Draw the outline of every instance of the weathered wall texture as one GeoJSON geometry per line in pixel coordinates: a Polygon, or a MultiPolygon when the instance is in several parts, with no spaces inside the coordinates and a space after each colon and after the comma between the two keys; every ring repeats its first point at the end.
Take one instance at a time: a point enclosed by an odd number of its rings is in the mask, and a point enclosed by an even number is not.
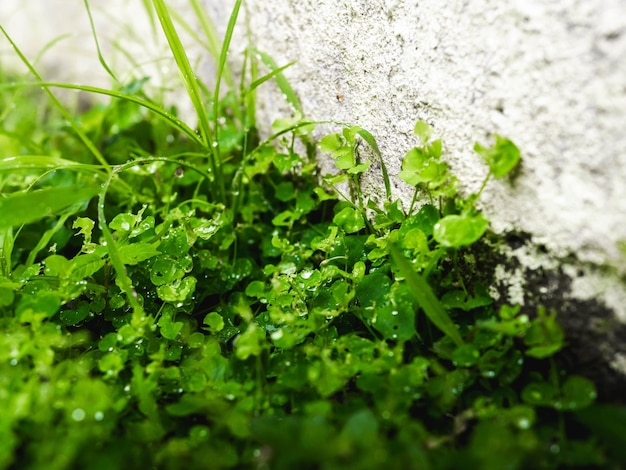
{"type": "Polygon", "coordinates": [[[524,152],[523,170],[515,185],[492,184],[482,201],[497,231],[518,229],[533,234],[534,240],[562,254],[575,253],[582,260],[626,267],[617,250],[617,242],[626,238],[626,140],[624,133],[626,117],[626,2],[619,0],[601,2],[532,0],[528,1],[459,0],[442,3],[435,0],[351,0],[327,1],[249,1],[253,36],[258,47],[271,52],[279,63],[299,61],[288,73],[310,117],[355,122],[377,135],[392,173],[398,172],[400,159],[413,142],[410,132],[417,118],[426,119],[444,139],[451,164],[468,191],[477,189],[486,171],[479,158],[470,151],[475,140],[486,141],[492,131],[510,137],[524,152]]]}
{"type": "MultiPolygon", "coordinates": [[[[577,329],[591,331],[587,316],[619,318],[626,326],[626,255],[618,249],[618,242],[626,240],[626,25],[626,1],[546,0],[418,0],[245,0],[231,59],[246,45],[243,15],[247,16],[252,41],[257,48],[270,53],[279,65],[295,60],[299,61],[285,73],[301,99],[308,117],[314,120],[335,120],[359,124],[376,135],[391,174],[398,174],[402,156],[416,143],[411,131],[417,118],[427,120],[446,144],[446,157],[467,193],[478,188],[487,170],[472,148],[475,140],[488,143],[491,132],[510,137],[523,151],[523,164],[515,182],[492,182],[480,200],[497,233],[508,233],[508,261],[494,269],[504,300],[532,302],[521,294],[535,289],[535,301],[566,309],[577,329]]],[[[82,1],[3,0],[0,4],[0,21],[25,47],[31,58],[51,37],[70,31],[75,40],[57,44],[45,57],[42,68],[61,77],[92,83],[104,75],[97,62],[82,1]]],[[[145,60],[168,55],[162,42],[157,43],[138,1],[91,1],[103,45],[113,40],[145,60]]],[[[259,122],[268,126],[273,119],[290,112],[276,87],[269,83],[260,90],[259,122]]],[[[619,334],[611,345],[599,348],[598,357],[626,372],[626,346],[620,347],[619,334]]],[[[233,0],[203,0],[223,31],[233,0]]],[[[132,71],[125,59],[112,46],[105,49],[117,70],[132,71]]],[[[169,2],[182,14],[191,13],[188,1],[169,2]]],[[[164,60],[152,70],[172,72],[172,61],[164,60]]],[[[399,196],[410,194],[409,189],[396,179],[394,189],[399,196]]],[[[380,178],[374,171],[368,178],[373,188],[380,188],[380,178]]],[[[6,62],[7,43],[0,39],[1,59],[6,62]]],[[[192,56],[203,58],[197,46],[192,56]]],[[[199,70],[208,76],[204,62],[199,70]]]]}

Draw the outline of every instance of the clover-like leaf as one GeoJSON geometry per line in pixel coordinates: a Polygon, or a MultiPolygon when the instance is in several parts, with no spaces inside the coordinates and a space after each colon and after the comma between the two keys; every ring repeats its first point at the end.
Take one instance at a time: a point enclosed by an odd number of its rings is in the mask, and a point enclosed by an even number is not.
{"type": "Polygon", "coordinates": [[[489,222],[480,214],[473,215],[469,214],[462,214],[460,215],[449,215],[442,218],[435,224],[433,234],[435,240],[444,246],[456,248],[469,245],[480,239],[487,229],[489,222]]]}
{"type": "Polygon", "coordinates": [[[333,222],[343,229],[347,233],[352,233],[357,232],[365,228],[365,221],[362,213],[356,209],[351,207],[345,207],[338,213],[333,217],[333,222]]]}
{"type": "Polygon", "coordinates": [[[489,167],[492,173],[496,178],[500,178],[511,172],[517,165],[520,160],[520,152],[518,148],[513,142],[508,139],[496,134],[495,136],[496,140],[492,147],[485,147],[478,143],[474,144],[474,150],[481,155],[489,167]]]}

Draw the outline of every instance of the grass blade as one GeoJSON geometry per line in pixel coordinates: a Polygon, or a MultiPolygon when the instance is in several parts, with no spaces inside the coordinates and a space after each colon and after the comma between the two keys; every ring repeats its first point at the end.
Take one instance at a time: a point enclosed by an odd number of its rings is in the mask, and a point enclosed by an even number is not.
{"type": "Polygon", "coordinates": [[[443,306],[435,295],[432,289],[424,277],[415,271],[411,265],[396,246],[391,245],[390,248],[391,255],[408,284],[415,299],[426,315],[433,324],[453,340],[455,344],[460,345],[464,343],[457,327],[451,319],[443,306]]]}
{"type": "Polygon", "coordinates": [[[20,59],[26,66],[31,73],[36,79],[38,83],[43,89],[63,116],[69,123],[72,129],[97,160],[110,172],[110,166],[99,151],[78,125],[66,108],[45,84],[41,77],[30,62],[14,42],[4,28],[0,24],[0,31],[5,36],[20,59]]]}
{"type": "MultiPolygon", "coordinates": [[[[240,0],[236,0],[231,13],[223,41],[219,59],[215,89],[213,99],[213,112],[215,136],[215,143],[217,144],[219,131],[219,112],[220,92],[221,82],[226,70],[226,62],[235,26],[238,16],[242,1],[240,0]]],[[[212,147],[215,152],[218,159],[219,159],[220,150],[218,145],[214,145],[212,147]]],[[[222,189],[223,187],[223,180],[222,182],[222,189]]]]}
{"type": "Polygon", "coordinates": [[[94,185],[92,186],[48,188],[26,192],[14,193],[0,199],[0,213],[2,217],[0,221],[0,229],[7,228],[32,222],[47,216],[55,214],[70,206],[90,199],[98,193],[99,187],[94,185]]]}
{"type": "Polygon", "coordinates": [[[19,156],[11,157],[0,159],[0,171],[11,171],[23,169],[32,169],[53,170],[63,168],[89,170],[95,171],[103,168],[98,165],[83,164],[57,157],[45,155],[21,155],[19,156]]]}
{"type": "MultiPolygon", "coordinates": [[[[292,106],[294,110],[303,114],[303,108],[301,102],[292,87],[282,73],[278,73],[275,78],[276,82],[288,103],[292,106]]],[[[271,56],[264,52],[255,49],[256,54],[260,57],[262,62],[273,72],[279,68],[271,56]]]]}
{"type": "Polygon", "coordinates": [[[179,36],[175,28],[170,14],[163,0],[153,0],[152,2],[157,13],[160,23],[178,67],[182,75],[185,86],[197,114],[203,145],[208,151],[212,171],[214,175],[219,188],[219,195],[221,200],[225,199],[224,183],[221,174],[219,151],[212,143],[217,141],[217,137],[213,135],[204,103],[201,96],[200,89],[197,80],[179,36]]]}
{"type": "Polygon", "coordinates": [[[388,172],[381,152],[373,135],[368,131],[362,128],[358,129],[357,134],[363,138],[374,151],[378,157],[381,168],[385,190],[387,202],[391,203],[392,199],[391,190],[390,180],[388,172]]]}
{"type": "Polygon", "coordinates": [[[14,244],[14,240],[12,227],[4,227],[0,229],[0,276],[10,278],[12,270],[12,255],[14,244]]]}
{"type": "Polygon", "coordinates": [[[105,70],[114,81],[114,82],[119,83],[119,81],[114,73],[110,68],[105,60],[100,47],[95,28],[95,26],[92,15],[88,0],[84,0],[85,7],[89,18],[90,26],[95,43],[98,57],[100,63],[105,70]]]}
{"type": "Polygon", "coordinates": [[[6,88],[14,88],[30,86],[40,86],[56,88],[72,89],[109,96],[135,103],[151,111],[177,129],[182,132],[199,145],[206,149],[205,142],[199,137],[197,133],[178,118],[164,110],[163,108],[149,101],[134,96],[111,90],[85,85],[75,85],[62,83],[48,82],[23,82],[21,83],[0,84],[0,90],[6,88]]]}
{"type": "Polygon", "coordinates": [[[272,71],[264,76],[258,79],[251,83],[248,92],[249,93],[253,92],[257,87],[274,77],[278,75],[284,70],[289,67],[296,63],[293,61],[289,63],[272,71]]]}

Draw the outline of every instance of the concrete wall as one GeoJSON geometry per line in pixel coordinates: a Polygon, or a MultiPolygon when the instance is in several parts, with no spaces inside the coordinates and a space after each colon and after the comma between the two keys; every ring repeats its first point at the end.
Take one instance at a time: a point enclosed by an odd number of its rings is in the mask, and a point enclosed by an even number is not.
{"type": "MultiPolygon", "coordinates": [[[[254,46],[271,54],[279,65],[298,60],[286,73],[311,119],[348,121],[369,129],[377,138],[391,174],[398,174],[403,154],[416,143],[411,131],[417,118],[427,120],[446,145],[446,157],[467,192],[477,190],[487,170],[471,149],[475,140],[487,143],[492,132],[511,138],[523,151],[523,165],[514,183],[492,182],[480,201],[496,232],[509,235],[508,261],[495,270],[503,300],[528,302],[523,292],[535,291],[537,302],[562,306],[577,322],[590,311],[587,301],[626,324],[626,255],[618,249],[618,242],[626,240],[626,2],[622,0],[507,0],[331,0],[245,0],[231,58],[235,63],[246,42],[246,20],[254,46]]],[[[82,0],[3,0],[0,4],[0,21],[32,57],[53,36],[69,31],[75,40],[58,43],[41,63],[46,74],[90,83],[102,81],[82,0]]],[[[123,77],[136,71],[108,41],[115,40],[138,57],[164,58],[168,51],[151,30],[138,0],[91,1],[107,56],[123,77]]],[[[269,83],[260,90],[259,123],[269,126],[273,119],[290,112],[276,87],[269,83]]],[[[203,0],[219,27],[224,30],[233,0],[203,0]]],[[[611,344],[598,353],[615,368],[626,371],[626,347],[611,344]]],[[[201,50],[189,48],[201,71],[210,81],[210,68],[201,50]]],[[[188,1],[169,2],[181,14],[191,19],[188,1]]],[[[172,73],[172,61],[162,60],[149,71],[172,73]]],[[[394,191],[402,198],[411,190],[394,179],[394,191]]],[[[379,175],[374,172],[367,178],[374,191],[381,189],[379,175]]],[[[8,63],[6,41],[0,40],[1,63],[8,63]]]]}

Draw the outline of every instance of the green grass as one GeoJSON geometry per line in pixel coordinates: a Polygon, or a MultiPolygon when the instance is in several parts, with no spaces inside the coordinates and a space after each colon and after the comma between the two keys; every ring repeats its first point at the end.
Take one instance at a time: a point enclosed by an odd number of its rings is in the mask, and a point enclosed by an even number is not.
{"type": "Polygon", "coordinates": [[[458,260],[487,233],[489,224],[475,204],[490,179],[507,177],[520,160],[520,150],[500,135],[494,145],[474,147],[486,162],[484,183],[477,193],[462,199],[456,192],[457,181],[441,158],[443,146],[425,122],[415,124],[416,146],[405,155],[399,178],[416,189],[408,208],[392,196],[390,178],[373,134],[357,126],[334,123],[338,131],[316,142],[297,95],[282,74],[285,67],[250,45],[243,58],[245,72],[239,84],[225,62],[241,2],[237,2],[222,42],[197,2],[192,2],[203,36],[194,35],[217,62],[217,85],[211,91],[196,78],[176,28],[190,29],[162,0],[145,1],[148,15],[166,37],[197,116],[198,128],[181,121],[175,110],[146,95],[143,77],[105,89],[44,81],[28,58],[14,48],[31,73],[29,77],[1,77],[0,188],[0,392],[0,468],[51,469],[88,468],[302,468],[345,469],[412,468],[617,468],[626,458],[621,444],[626,433],[611,417],[625,414],[623,407],[597,402],[595,385],[586,378],[566,372],[557,355],[568,343],[553,311],[523,312],[518,306],[496,305],[476,273],[460,270],[458,260]],[[255,94],[273,79],[295,111],[272,126],[275,133],[264,141],[256,134],[255,94]],[[368,145],[381,167],[385,198],[377,203],[360,189],[360,178],[371,166],[361,150],[368,145]],[[108,97],[109,101],[77,114],[55,97],[60,87],[108,97]],[[315,149],[335,160],[336,174],[321,175],[315,162],[315,149]]]}

